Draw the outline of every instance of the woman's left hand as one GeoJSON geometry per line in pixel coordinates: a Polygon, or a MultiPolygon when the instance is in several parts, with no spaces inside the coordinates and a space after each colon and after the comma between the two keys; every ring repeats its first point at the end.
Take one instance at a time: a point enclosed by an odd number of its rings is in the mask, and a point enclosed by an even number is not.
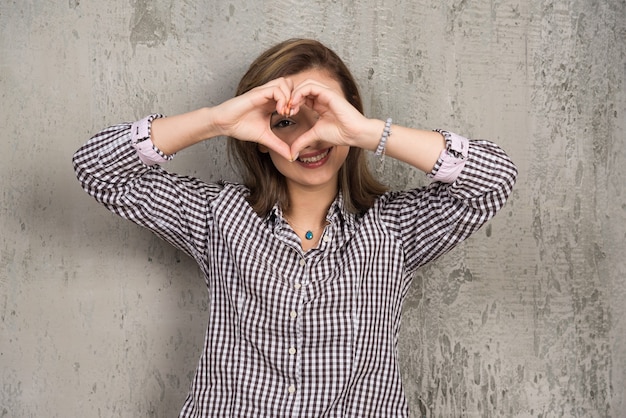
{"type": "Polygon", "coordinates": [[[292,155],[297,155],[308,146],[320,140],[335,145],[354,146],[369,149],[375,149],[377,142],[381,121],[368,119],[346,100],[341,93],[314,80],[306,80],[295,87],[291,95],[290,108],[292,114],[297,114],[303,105],[309,107],[318,114],[319,118],[311,128],[296,139],[291,145],[292,155]]]}

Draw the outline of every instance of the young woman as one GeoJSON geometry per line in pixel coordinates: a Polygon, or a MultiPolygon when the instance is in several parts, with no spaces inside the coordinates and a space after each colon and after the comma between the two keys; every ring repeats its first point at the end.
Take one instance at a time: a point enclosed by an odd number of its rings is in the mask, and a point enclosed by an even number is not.
{"type": "Polygon", "coordinates": [[[152,115],[137,122],[117,125],[101,131],[76,152],[73,160],[78,179],[86,191],[113,212],[148,228],[195,259],[205,276],[210,296],[210,318],[203,353],[180,417],[396,417],[409,416],[397,362],[397,343],[402,303],[416,269],[448,251],[479,228],[504,205],[516,178],[516,167],[499,147],[485,140],[470,140],[450,132],[417,130],[365,117],[356,83],[343,62],[330,50],[314,40],[296,39],[276,45],[257,58],[242,79],[235,97],[221,104],[172,117],[152,115]],[[179,151],[198,142],[227,135],[232,156],[241,169],[243,184],[208,184],[194,178],[169,173],[159,166],[179,151]],[[398,192],[388,191],[369,173],[363,149],[406,162],[433,178],[429,187],[398,192]]]}

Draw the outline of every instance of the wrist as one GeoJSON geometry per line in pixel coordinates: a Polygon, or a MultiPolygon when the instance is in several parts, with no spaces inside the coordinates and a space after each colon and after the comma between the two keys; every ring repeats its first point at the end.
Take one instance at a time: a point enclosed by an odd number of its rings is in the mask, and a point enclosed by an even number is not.
{"type": "Polygon", "coordinates": [[[214,107],[204,107],[198,110],[199,114],[199,118],[203,121],[202,136],[203,140],[223,135],[226,135],[222,126],[219,122],[219,116],[220,112],[214,107]]]}
{"type": "Polygon", "coordinates": [[[362,141],[360,147],[368,150],[374,152],[376,151],[380,142],[381,136],[385,128],[385,121],[377,119],[368,119],[366,123],[363,126],[362,137],[361,135],[362,141]]]}

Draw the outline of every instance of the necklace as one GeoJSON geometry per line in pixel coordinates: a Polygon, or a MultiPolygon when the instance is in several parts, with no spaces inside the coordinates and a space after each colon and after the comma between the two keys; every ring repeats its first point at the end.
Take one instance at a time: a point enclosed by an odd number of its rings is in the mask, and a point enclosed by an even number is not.
{"type": "Polygon", "coordinates": [[[319,232],[321,230],[326,226],[326,222],[321,226],[315,229],[309,229],[301,227],[293,223],[290,219],[285,216],[284,215],[285,220],[295,229],[297,229],[301,231],[305,231],[305,232],[304,236],[306,240],[312,240],[315,236],[315,234],[319,232]]]}

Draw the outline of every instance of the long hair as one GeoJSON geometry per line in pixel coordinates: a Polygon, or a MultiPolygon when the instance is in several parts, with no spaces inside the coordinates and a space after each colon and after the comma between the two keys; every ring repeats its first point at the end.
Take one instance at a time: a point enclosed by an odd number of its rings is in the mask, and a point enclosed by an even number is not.
{"type": "MultiPolygon", "coordinates": [[[[304,39],[290,39],[272,47],[260,55],[251,65],[239,84],[235,95],[241,95],[276,78],[292,75],[311,69],[325,70],[338,81],[348,102],[363,114],[363,105],[355,80],[347,67],[337,54],[316,40],[304,39]]],[[[266,216],[275,204],[279,203],[285,210],[289,205],[285,178],[275,167],[268,153],[261,153],[256,143],[228,138],[228,150],[239,169],[244,184],[250,191],[248,201],[256,212],[262,217],[266,216]]],[[[338,187],[343,196],[346,209],[351,213],[361,214],[371,207],[377,198],[386,191],[386,187],[376,180],[368,168],[365,154],[361,148],[351,147],[347,157],[338,174],[338,187]]]]}

